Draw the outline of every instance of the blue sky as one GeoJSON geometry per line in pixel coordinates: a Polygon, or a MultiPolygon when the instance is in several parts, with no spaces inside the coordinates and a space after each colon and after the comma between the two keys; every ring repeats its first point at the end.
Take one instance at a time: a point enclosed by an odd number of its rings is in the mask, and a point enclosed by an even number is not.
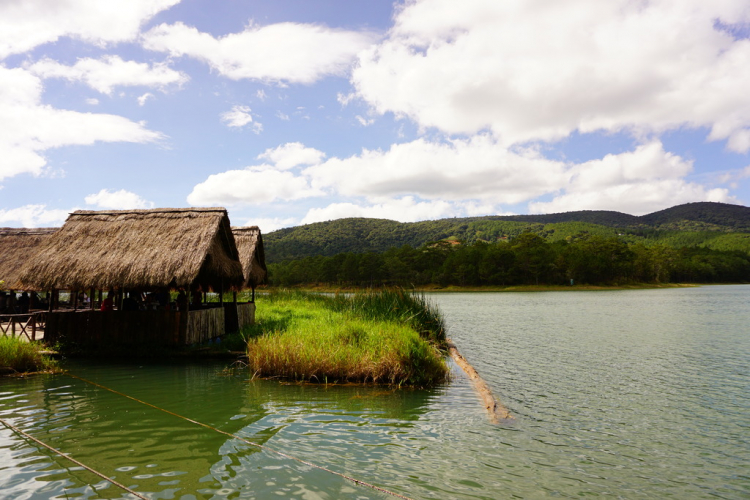
{"type": "Polygon", "coordinates": [[[74,210],[202,206],[227,206],[233,225],[259,225],[264,232],[295,225],[352,216],[412,221],[449,217],[590,210],[616,210],[638,215],[693,201],[750,202],[750,6],[746,0],[678,0],[626,1],[466,0],[458,10],[454,1],[304,0],[248,1],[166,0],[8,0],[0,1],[0,226],[57,226],[74,210]]]}

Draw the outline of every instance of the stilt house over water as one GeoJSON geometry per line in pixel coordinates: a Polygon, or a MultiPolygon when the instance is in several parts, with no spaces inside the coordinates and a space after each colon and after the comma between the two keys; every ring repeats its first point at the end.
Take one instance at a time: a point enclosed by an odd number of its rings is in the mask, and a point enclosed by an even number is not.
{"type": "Polygon", "coordinates": [[[262,238],[260,230],[257,226],[248,226],[246,227],[232,227],[232,231],[238,248],[240,260],[242,262],[244,278],[243,287],[252,289],[254,298],[254,292],[257,286],[267,283],[267,270],[265,262],[264,250],[262,238]]]}
{"type": "Polygon", "coordinates": [[[99,211],[77,211],[70,215],[61,229],[52,235],[22,269],[20,278],[23,284],[52,292],[45,330],[45,340],[63,339],[88,347],[143,346],[174,346],[200,343],[239,329],[254,318],[255,304],[223,303],[223,293],[243,287],[245,278],[226,208],[197,208],[179,209],[165,208],[146,210],[99,211]],[[72,310],[61,310],[56,299],[59,290],[70,290],[76,299],[72,310]],[[200,299],[209,291],[219,293],[220,302],[206,303],[200,299]],[[114,301],[114,310],[98,310],[105,294],[114,301]],[[172,301],[177,290],[181,294],[172,301]]]}
{"type": "Polygon", "coordinates": [[[0,281],[4,282],[1,288],[5,290],[31,290],[35,288],[24,288],[20,281],[20,271],[24,264],[34,256],[42,243],[59,228],[0,228],[0,281]]]}

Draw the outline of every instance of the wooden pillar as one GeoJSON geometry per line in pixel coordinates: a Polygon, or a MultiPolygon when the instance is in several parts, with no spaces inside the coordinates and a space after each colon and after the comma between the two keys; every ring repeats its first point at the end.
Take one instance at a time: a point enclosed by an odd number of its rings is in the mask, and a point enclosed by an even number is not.
{"type": "Polygon", "coordinates": [[[255,287],[253,287],[251,288],[252,292],[251,297],[251,302],[254,303],[255,301],[255,287]]]}
{"type": "Polygon", "coordinates": [[[53,300],[54,294],[54,289],[53,289],[49,291],[48,291],[47,295],[48,303],[48,311],[52,313],[54,302],[54,298],[53,300]]]}
{"type": "Polygon", "coordinates": [[[78,297],[79,293],[78,291],[74,291],[74,311],[77,311],[78,303],[78,297]]]}
{"type": "Polygon", "coordinates": [[[89,301],[90,299],[90,309],[93,310],[95,309],[95,299],[96,297],[95,292],[96,292],[95,288],[92,287],[90,290],[89,301]]]}
{"type": "Polygon", "coordinates": [[[223,279],[222,281],[219,292],[220,296],[219,301],[221,306],[223,307],[224,302],[223,297],[223,291],[224,293],[223,286],[223,279]]]}
{"type": "Polygon", "coordinates": [[[233,301],[236,306],[237,303],[237,294],[236,290],[234,291],[233,292],[233,301]]]}

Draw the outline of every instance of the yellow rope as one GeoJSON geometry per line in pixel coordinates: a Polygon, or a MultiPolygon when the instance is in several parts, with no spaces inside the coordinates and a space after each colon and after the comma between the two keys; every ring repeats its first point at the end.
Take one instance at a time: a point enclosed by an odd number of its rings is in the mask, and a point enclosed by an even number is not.
{"type": "Polygon", "coordinates": [[[0,422],[8,428],[15,432],[66,459],[87,470],[118,487],[135,496],[143,500],[149,500],[149,499],[112,479],[65,454],[53,448],[2,419],[0,419],[0,422]]]}
{"type": "Polygon", "coordinates": [[[413,500],[410,498],[399,494],[364,481],[359,480],[349,476],[295,457],[241,437],[178,414],[120,392],[70,373],[65,373],[71,377],[129,399],[200,426],[239,440],[260,449],[314,468],[320,470],[330,473],[352,482],[357,485],[365,486],[377,491],[399,498],[406,500],[413,500]]]}

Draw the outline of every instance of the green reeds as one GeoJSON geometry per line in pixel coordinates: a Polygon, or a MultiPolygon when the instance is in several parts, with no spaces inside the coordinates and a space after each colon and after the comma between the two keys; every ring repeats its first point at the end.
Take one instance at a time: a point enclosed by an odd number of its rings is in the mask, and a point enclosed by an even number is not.
{"type": "Polygon", "coordinates": [[[445,348],[446,338],[443,320],[437,309],[427,300],[423,294],[407,292],[402,289],[386,289],[384,290],[359,292],[351,295],[336,295],[333,301],[337,310],[350,311],[357,316],[368,319],[392,321],[410,326],[424,338],[440,348],[445,348]]]}
{"type": "Polygon", "coordinates": [[[17,338],[7,337],[0,337],[0,367],[7,367],[21,373],[30,372],[47,371],[56,368],[56,361],[41,353],[46,347],[38,342],[29,342],[23,341],[17,338]]]}
{"type": "Polygon", "coordinates": [[[422,386],[431,385],[445,381],[448,375],[448,368],[438,348],[444,341],[444,333],[441,340],[442,321],[437,311],[431,308],[426,312],[418,313],[419,304],[427,305],[423,297],[414,298],[403,292],[396,291],[332,296],[299,292],[278,292],[258,297],[257,324],[244,331],[250,339],[248,346],[249,365],[257,376],[284,378],[303,381],[332,382],[370,382],[399,385],[403,384],[422,386]]]}

